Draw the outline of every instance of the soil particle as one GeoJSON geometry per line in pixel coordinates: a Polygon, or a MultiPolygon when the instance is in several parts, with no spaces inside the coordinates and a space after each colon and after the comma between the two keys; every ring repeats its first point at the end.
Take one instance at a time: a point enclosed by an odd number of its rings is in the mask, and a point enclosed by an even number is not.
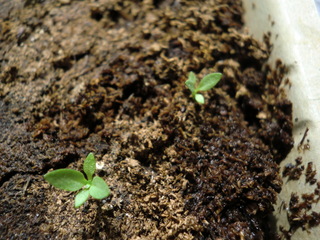
{"type": "Polygon", "coordinates": [[[316,174],[316,169],[314,169],[312,161],[306,164],[306,170],[302,164],[303,162],[302,156],[295,159],[296,165],[290,164],[285,166],[282,173],[284,177],[288,177],[288,180],[292,180],[299,181],[304,169],[305,169],[305,182],[313,185],[317,183],[312,193],[301,193],[292,192],[289,203],[289,208],[285,202],[283,202],[282,210],[287,211],[287,218],[290,226],[289,229],[286,229],[282,226],[280,226],[280,231],[282,232],[282,236],[279,236],[279,239],[285,238],[286,239],[291,239],[296,230],[300,229],[304,231],[311,231],[311,228],[319,226],[320,222],[320,216],[319,212],[313,211],[315,205],[319,204],[320,196],[320,182],[315,178],[316,174]]]}
{"type": "Polygon", "coordinates": [[[0,137],[0,233],[4,239],[154,239],[265,239],[269,230],[265,218],[271,211],[282,184],[278,164],[293,147],[291,113],[291,105],[279,86],[287,70],[279,60],[274,70],[265,65],[269,55],[268,45],[255,40],[242,29],[242,7],[240,1],[219,0],[211,1],[138,1],[107,0],[89,1],[13,1],[0,10],[0,83],[0,125],[2,133],[0,137]],[[74,194],[55,189],[43,180],[42,175],[52,169],[65,168],[81,169],[83,159],[90,152],[95,152],[100,167],[98,174],[108,182],[112,192],[111,196],[101,201],[91,199],[80,209],[73,209],[74,194]],[[199,78],[211,72],[220,71],[224,75],[216,88],[204,94],[207,103],[200,105],[194,102],[184,84],[189,71],[194,71],[199,78]]]}
{"type": "Polygon", "coordinates": [[[313,170],[313,162],[308,162],[305,175],[306,177],[306,183],[309,183],[311,185],[315,184],[317,181],[317,179],[315,178],[317,171],[315,170],[313,170]]]}
{"type": "Polygon", "coordinates": [[[288,163],[284,168],[282,173],[283,177],[288,177],[288,180],[299,180],[305,168],[302,164],[302,157],[297,157],[295,161],[296,163],[294,166],[292,163],[288,163]]]}
{"type": "Polygon", "coordinates": [[[315,195],[314,193],[310,194],[302,194],[301,196],[302,200],[300,200],[300,198],[297,194],[293,193],[292,193],[289,207],[290,213],[288,214],[288,218],[290,225],[290,232],[292,233],[297,230],[296,229],[300,228],[303,230],[307,230],[307,231],[311,228],[320,224],[320,214],[316,212],[312,211],[310,211],[312,208],[312,204],[315,204],[319,202],[319,199],[315,199],[315,195]]]}

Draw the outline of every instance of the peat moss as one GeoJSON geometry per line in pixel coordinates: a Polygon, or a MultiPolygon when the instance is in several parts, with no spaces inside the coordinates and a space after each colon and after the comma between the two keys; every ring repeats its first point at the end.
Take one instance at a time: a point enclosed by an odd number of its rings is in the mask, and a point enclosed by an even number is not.
{"type": "Polygon", "coordinates": [[[85,238],[110,239],[267,239],[266,215],[271,212],[282,183],[277,163],[283,159],[292,147],[291,128],[291,103],[286,100],[280,86],[286,71],[280,60],[274,70],[265,65],[269,54],[268,44],[258,43],[243,30],[241,2],[224,0],[206,1],[124,1],[120,0],[76,1],[57,1],[46,0],[6,4],[7,11],[2,9],[0,55],[1,64],[0,93],[1,127],[0,148],[2,153],[0,168],[0,199],[1,236],[8,239],[17,236],[21,239],[35,238],[81,239],[85,238]],[[52,168],[68,167],[80,170],[81,160],[88,152],[94,152],[103,167],[97,175],[105,178],[112,190],[112,196],[101,202],[90,200],[89,204],[78,210],[73,209],[73,196],[52,188],[40,177],[52,168]],[[201,77],[214,71],[222,71],[223,77],[216,88],[205,94],[207,104],[200,106],[191,99],[184,84],[189,71],[194,71],[201,77]]]}

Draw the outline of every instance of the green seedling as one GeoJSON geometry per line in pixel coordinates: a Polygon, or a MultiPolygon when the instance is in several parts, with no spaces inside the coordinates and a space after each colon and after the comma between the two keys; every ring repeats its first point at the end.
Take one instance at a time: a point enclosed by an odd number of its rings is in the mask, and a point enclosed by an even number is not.
{"type": "Polygon", "coordinates": [[[205,91],[209,90],[215,86],[220,80],[222,76],[222,74],[220,73],[213,73],[206,75],[204,78],[203,77],[198,85],[197,80],[195,73],[191,72],[190,71],[188,79],[185,83],[187,87],[188,87],[192,94],[193,99],[195,99],[198,103],[203,104],[205,103],[204,96],[201,94],[197,92],[201,91],[205,91]]]}
{"type": "Polygon", "coordinates": [[[68,191],[76,191],[80,190],[80,192],[76,195],[75,200],[75,208],[79,207],[86,202],[90,195],[91,196],[96,199],[101,199],[105,198],[110,195],[110,190],[108,186],[105,181],[101,178],[97,176],[92,177],[96,169],[96,161],[93,153],[89,153],[84,161],[83,170],[87,177],[86,179],[82,172],[71,169],[60,169],[52,171],[44,175],[45,180],[57,188],[68,191]]]}

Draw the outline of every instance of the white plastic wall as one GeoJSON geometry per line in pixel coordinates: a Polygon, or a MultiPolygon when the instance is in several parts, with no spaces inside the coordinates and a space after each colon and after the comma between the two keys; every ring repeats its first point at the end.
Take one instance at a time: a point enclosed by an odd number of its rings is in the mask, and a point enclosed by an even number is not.
{"type": "MultiPolygon", "coordinates": [[[[248,30],[255,38],[261,40],[264,33],[271,32],[271,41],[274,47],[269,61],[272,66],[276,59],[281,59],[284,64],[288,66],[290,70],[288,76],[292,85],[291,87],[283,86],[287,91],[288,98],[293,102],[293,119],[295,119],[293,132],[295,145],[288,157],[281,164],[281,173],[284,165],[291,163],[295,164],[295,159],[301,155],[305,169],[308,162],[313,162],[317,171],[316,179],[320,180],[320,18],[317,9],[316,2],[320,0],[243,0],[243,5],[245,9],[245,23],[248,30]],[[309,129],[304,143],[308,143],[311,149],[307,150],[298,149],[298,146],[307,128],[309,129]]],[[[290,197],[293,191],[300,194],[313,192],[316,185],[311,186],[309,183],[305,184],[305,170],[299,181],[289,181],[284,177],[284,182],[283,189],[278,198],[278,202],[275,207],[274,220],[278,230],[280,225],[289,230],[289,225],[287,219],[287,213],[288,209],[281,209],[285,206],[289,206],[290,197]]],[[[320,239],[320,226],[305,231],[297,230],[292,237],[293,240],[316,240],[320,239]]],[[[320,202],[313,205],[313,211],[320,212],[320,202]]]]}

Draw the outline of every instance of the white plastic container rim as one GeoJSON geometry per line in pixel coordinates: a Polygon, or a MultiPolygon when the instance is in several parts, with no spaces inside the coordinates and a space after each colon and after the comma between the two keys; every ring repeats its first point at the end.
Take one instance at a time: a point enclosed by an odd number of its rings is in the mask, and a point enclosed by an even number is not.
{"type": "MultiPolygon", "coordinates": [[[[244,18],[247,29],[256,39],[261,40],[264,34],[270,32],[273,49],[268,64],[273,65],[277,59],[281,59],[284,64],[289,67],[288,77],[292,87],[282,86],[286,89],[287,95],[293,104],[293,116],[294,122],[293,134],[295,143],[294,147],[287,157],[280,165],[282,171],[284,166],[289,163],[295,164],[295,158],[301,157],[306,170],[307,162],[312,162],[317,172],[316,179],[320,181],[320,15],[320,0],[292,0],[288,1],[282,0],[243,0],[243,5],[245,9],[245,14],[244,18]],[[309,129],[305,140],[310,146],[309,150],[301,150],[298,146],[307,129],[309,129]]],[[[283,179],[283,188],[278,198],[274,213],[274,219],[277,232],[282,225],[287,231],[290,227],[287,217],[289,209],[282,206],[289,206],[291,193],[298,193],[298,195],[313,192],[317,184],[311,185],[305,181],[304,171],[299,180],[295,181],[290,181],[286,178],[283,179]]],[[[294,240],[316,240],[320,239],[320,225],[304,231],[301,229],[296,230],[291,239],[294,240]]],[[[320,212],[320,202],[312,206],[312,211],[320,212]]]]}
{"type": "MultiPolygon", "coordinates": [[[[270,32],[273,49],[269,60],[269,64],[273,65],[277,59],[281,59],[283,63],[289,67],[288,77],[291,83],[291,87],[283,86],[286,90],[288,97],[293,104],[293,117],[294,121],[293,134],[295,143],[294,147],[287,157],[280,165],[282,171],[284,166],[289,163],[295,164],[295,158],[301,157],[306,170],[307,162],[312,162],[317,172],[316,179],[320,181],[320,66],[320,0],[292,0],[288,1],[282,0],[243,0],[243,5],[245,9],[245,23],[248,30],[255,38],[262,40],[263,35],[270,32]],[[301,150],[298,146],[307,129],[309,129],[305,140],[310,146],[310,150],[301,150]]],[[[287,230],[290,228],[287,217],[288,208],[283,209],[284,203],[288,206],[292,192],[300,195],[306,193],[312,193],[317,184],[311,185],[305,181],[304,172],[298,181],[290,181],[286,178],[283,179],[284,183],[275,208],[274,215],[275,226],[278,232],[281,225],[287,230]]],[[[301,229],[296,230],[291,239],[296,240],[306,239],[315,240],[320,238],[320,225],[304,231],[301,229]]],[[[320,212],[320,202],[312,206],[312,211],[320,212]]]]}
{"type": "Polygon", "coordinates": [[[314,0],[315,2],[318,13],[320,16],[320,0],[314,0]]]}

